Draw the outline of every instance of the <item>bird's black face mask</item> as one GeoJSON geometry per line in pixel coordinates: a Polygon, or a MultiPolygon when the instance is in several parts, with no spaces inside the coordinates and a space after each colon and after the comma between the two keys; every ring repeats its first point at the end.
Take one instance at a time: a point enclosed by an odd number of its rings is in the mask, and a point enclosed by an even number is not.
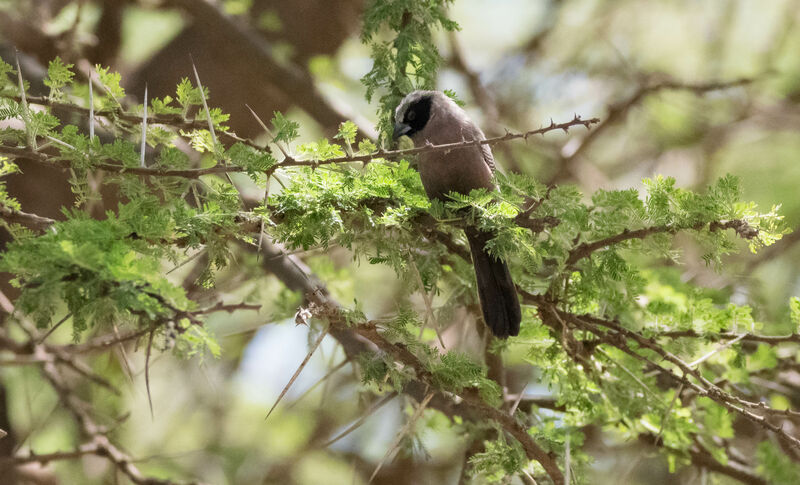
{"type": "Polygon", "coordinates": [[[403,135],[412,136],[424,128],[429,119],[432,105],[432,96],[425,96],[408,106],[404,114],[402,121],[396,123],[393,132],[393,139],[396,139],[403,135]]]}

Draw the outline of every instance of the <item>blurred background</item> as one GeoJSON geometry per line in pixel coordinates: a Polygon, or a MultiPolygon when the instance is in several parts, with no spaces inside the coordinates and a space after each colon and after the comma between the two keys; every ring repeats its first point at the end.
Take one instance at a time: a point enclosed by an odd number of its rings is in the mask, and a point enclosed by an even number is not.
{"type": "MultiPolygon", "coordinates": [[[[503,170],[530,173],[546,183],[576,183],[587,195],[599,188],[641,188],[641,178],[661,174],[675,177],[679,186],[699,189],[728,172],[742,177],[744,197],[766,208],[779,203],[791,228],[800,224],[800,0],[539,0],[456,0],[449,12],[462,31],[436,35],[444,63],[439,75],[439,89],[453,89],[488,135],[533,128],[579,116],[603,120],[596,128],[499,145],[494,154],[503,170]]],[[[111,399],[99,390],[94,402],[110,416],[131,412],[115,433],[144,468],[224,484],[364,484],[406,420],[407,401],[395,397],[369,415],[359,428],[327,448],[320,446],[377,405],[374,392],[360,392],[359,377],[332,340],[327,338],[269,420],[263,417],[306,354],[310,337],[306,326],[296,326],[291,313],[300,299],[255,265],[253,255],[241,253],[238,265],[218,276],[215,289],[186,286],[198,301],[247,299],[266,305],[260,313],[215,314],[207,323],[222,345],[222,357],[184,361],[162,351],[153,356],[150,372],[154,416],[150,416],[143,379],[144,351],[120,348],[94,365],[122,385],[124,397],[111,399]]],[[[334,135],[340,122],[352,118],[366,135],[375,137],[376,107],[366,102],[360,79],[373,65],[359,37],[364,0],[230,0],[217,3],[191,0],[93,1],[4,1],[0,1],[0,57],[12,63],[15,46],[32,93],[46,94],[41,83],[48,61],[58,55],[84,73],[97,63],[120,71],[131,104],[140,103],[146,84],[151,97],[172,94],[181,78],[192,77],[191,58],[211,94],[210,103],[231,114],[230,127],[244,137],[264,136],[245,104],[268,119],[276,109],[301,123],[301,140],[334,135]]],[[[756,256],[745,252],[732,256],[724,274],[705,266],[698,251],[686,244],[681,279],[728,293],[732,302],[753,304],[756,318],[779,329],[786,317],[788,297],[800,293],[800,230],[756,256]]],[[[1,369],[5,395],[1,417],[15,430],[14,440],[0,440],[0,452],[27,446],[41,453],[68,448],[76,432],[32,367],[1,369]]],[[[671,484],[708,482],[695,468],[669,475],[666,459],[639,443],[624,443],[598,429],[586,429],[586,448],[595,458],[588,483],[671,484]]],[[[465,445],[429,412],[424,433],[394,461],[386,463],[373,484],[458,484],[465,445]]],[[[368,316],[379,316],[394,308],[394,296],[401,286],[389,268],[356,263],[344,249],[300,255],[342,303],[369,294],[363,305],[368,316]]],[[[72,205],[72,195],[62,173],[33,165],[8,179],[9,194],[19,200],[24,211],[59,219],[61,207],[72,205]]],[[[32,471],[58,483],[111,483],[106,461],[87,457],[32,471]]],[[[512,346],[505,359],[510,371],[518,373],[513,390],[535,377],[512,346]]],[[[117,205],[112,193],[91,208],[97,214],[117,205]]],[[[254,200],[262,194],[243,177],[237,181],[254,200]]],[[[526,393],[548,399],[547,389],[530,384],[526,393]]],[[[174,274],[193,283],[190,265],[174,274]]],[[[52,339],[70,341],[67,327],[52,339]]]]}

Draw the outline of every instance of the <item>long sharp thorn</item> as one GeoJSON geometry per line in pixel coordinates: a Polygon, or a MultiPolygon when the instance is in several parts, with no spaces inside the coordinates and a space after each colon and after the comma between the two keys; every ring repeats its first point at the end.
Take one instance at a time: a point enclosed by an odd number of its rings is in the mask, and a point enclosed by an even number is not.
{"type": "Polygon", "coordinates": [[[286,158],[291,158],[281,144],[275,140],[275,135],[271,131],[261,119],[250,106],[246,104],[245,105],[257,121],[261,127],[265,130],[272,139],[272,141],[286,158]]]}
{"type": "Polygon", "coordinates": [[[149,408],[151,416],[151,420],[154,420],[154,414],[152,401],[152,397],[150,388],[149,371],[151,350],[153,344],[154,330],[150,330],[146,352],[145,369],[145,384],[147,393],[149,408]]]}
{"type": "Polygon", "coordinates": [[[89,132],[90,142],[93,141],[95,132],[95,116],[94,112],[93,91],[92,72],[90,69],[88,73],[89,101],[89,132]]]}
{"type": "Polygon", "coordinates": [[[282,399],[291,387],[310,359],[313,354],[319,346],[328,332],[327,329],[321,333],[304,359],[287,384],[281,392],[279,396],[265,417],[265,421],[267,420],[282,399]]]}
{"type": "Polygon", "coordinates": [[[370,416],[384,405],[398,395],[395,391],[386,395],[372,406],[347,428],[335,437],[320,446],[321,449],[327,448],[348,435],[363,424],[366,420],[370,416]]]}
{"type": "Polygon", "coordinates": [[[47,135],[45,137],[49,140],[55,143],[73,150],[75,150],[75,147],[69,144],[51,136],[47,135]]]}
{"type": "MultiPolygon", "coordinates": [[[[260,225],[259,234],[258,244],[256,253],[258,262],[261,252],[264,235],[264,231],[266,219],[266,217],[262,216],[260,225]]],[[[269,191],[270,177],[268,172],[266,177],[264,197],[263,200],[263,204],[266,208],[268,200],[269,195],[269,191]]]]}
{"type": "Polygon", "coordinates": [[[20,92],[25,128],[26,136],[29,147],[33,150],[37,150],[35,138],[31,129],[31,116],[26,94],[24,87],[24,84],[19,61],[18,51],[15,48],[15,58],[20,92]]]}
{"type": "Polygon", "coordinates": [[[565,443],[565,476],[564,481],[566,485],[570,485],[571,479],[571,466],[570,439],[570,435],[571,434],[567,433],[565,443]]]}
{"type": "Polygon", "coordinates": [[[204,109],[207,119],[209,130],[211,134],[213,144],[216,145],[217,141],[215,131],[210,113],[202,84],[200,80],[199,75],[194,62],[192,58],[192,61],[191,59],[193,70],[198,87],[199,88],[204,109]]]}
{"type": "Polygon", "coordinates": [[[430,401],[433,397],[434,393],[430,392],[419,405],[417,409],[408,421],[405,426],[397,436],[394,441],[385,454],[369,479],[367,483],[370,484],[378,474],[382,467],[394,452],[400,445],[403,438],[412,431],[414,425],[419,419],[430,401]]]}
{"type": "Polygon", "coordinates": [[[522,389],[519,394],[509,411],[510,416],[514,416],[515,413],[524,395],[525,391],[527,387],[527,383],[522,389]]]}
{"type": "MultiPolygon", "coordinates": [[[[209,129],[212,139],[212,144],[215,155],[216,153],[217,138],[215,131],[203,87],[195,64],[191,55],[189,56],[192,63],[193,70],[198,88],[199,88],[204,109],[207,119],[209,129]]],[[[243,206],[245,205],[244,199],[232,179],[230,174],[228,172],[224,172],[225,177],[230,184],[236,189],[240,200],[243,206]]],[[[222,163],[227,166],[227,161],[223,158],[222,163]]]]}
{"type": "MultiPolygon", "coordinates": [[[[274,143],[288,160],[289,157],[280,144],[276,142],[274,136],[266,125],[249,105],[244,104],[251,113],[259,124],[269,135],[274,143]]],[[[262,217],[259,234],[257,257],[257,262],[261,251],[264,236],[265,218],[262,217]]],[[[263,200],[263,204],[266,206],[268,199],[270,178],[269,173],[267,173],[266,186],[263,200]]]]}
{"type": "Polygon", "coordinates": [[[301,401],[322,383],[327,381],[331,376],[350,362],[348,359],[344,359],[344,360],[329,370],[329,372],[306,390],[298,399],[294,401],[287,405],[286,409],[290,409],[294,407],[297,403],[301,401]]]}
{"type": "Polygon", "coordinates": [[[144,168],[145,166],[146,137],[147,135],[147,118],[148,114],[147,110],[148,96],[147,84],[146,83],[144,93],[143,113],[142,122],[142,136],[140,152],[140,166],[144,168]]]}

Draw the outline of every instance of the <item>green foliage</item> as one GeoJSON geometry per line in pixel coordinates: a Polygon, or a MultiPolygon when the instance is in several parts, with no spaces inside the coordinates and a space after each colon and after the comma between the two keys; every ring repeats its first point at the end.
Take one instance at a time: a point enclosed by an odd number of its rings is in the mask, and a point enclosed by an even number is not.
{"type": "Polygon", "coordinates": [[[453,0],[434,0],[426,2],[420,2],[412,0],[372,0],[366,8],[362,33],[362,42],[369,45],[374,66],[362,79],[366,92],[367,100],[371,100],[375,92],[381,91],[378,128],[387,138],[392,130],[393,111],[402,97],[415,89],[433,89],[435,74],[441,62],[441,57],[433,40],[431,28],[438,26],[448,31],[458,30],[458,24],[447,18],[446,8],[453,0]],[[381,40],[379,35],[385,28],[397,33],[391,41],[381,40]]]}
{"type": "Polygon", "coordinates": [[[704,410],[704,422],[706,429],[710,436],[716,436],[720,438],[733,438],[733,426],[732,417],[726,408],[718,404],[706,397],[700,397],[697,401],[697,405],[704,410]]]}
{"type": "Polygon", "coordinates": [[[117,72],[110,71],[110,68],[105,68],[99,65],[95,65],[95,70],[98,76],[100,82],[109,96],[110,97],[103,102],[104,107],[111,108],[111,109],[119,107],[121,99],[125,97],[125,91],[120,85],[121,79],[121,75],[117,72]]]}
{"type": "Polygon", "coordinates": [[[356,124],[351,121],[347,121],[340,124],[339,130],[337,134],[334,138],[344,140],[348,145],[354,143],[358,132],[358,128],[356,124]]]}
{"type": "MultiPolygon", "coordinates": [[[[230,119],[230,115],[222,112],[220,108],[213,107],[215,108],[209,108],[208,113],[215,128],[216,129],[225,130],[228,128],[222,124],[226,122],[230,119]]],[[[196,118],[198,120],[207,120],[208,118],[205,110],[201,110],[198,114],[196,118]]]]}
{"type": "Polygon", "coordinates": [[[451,351],[441,356],[439,360],[432,363],[430,371],[436,384],[442,388],[459,394],[466,388],[472,387],[477,388],[482,398],[487,402],[495,406],[499,405],[502,400],[502,393],[497,383],[486,376],[486,369],[476,363],[469,357],[462,353],[451,351]]]}
{"type": "Polygon", "coordinates": [[[242,143],[236,143],[226,151],[226,158],[234,165],[240,166],[246,169],[246,173],[255,181],[259,181],[259,175],[268,171],[278,162],[271,153],[263,151],[258,151],[242,143]]]}
{"type": "Polygon", "coordinates": [[[18,86],[14,79],[13,81],[11,76],[16,76],[16,70],[9,64],[2,60],[0,60],[0,96],[12,96],[18,94],[18,86]]]}
{"type": "Polygon", "coordinates": [[[655,322],[649,329],[656,332],[664,329],[687,330],[694,330],[701,334],[711,334],[724,331],[752,331],[762,327],[752,318],[750,307],[731,304],[721,305],[709,294],[699,292],[690,286],[669,280],[674,275],[667,273],[644,272],[648,283],[644,293],[648,304],[641,309],[645,320],[655,322]]]}
{"type": "Polygon", "coordinates": [[[199,153],[214,152],[214,141],[211,132],[205,129],[194,129],[196,130],[186,131],[181,130],[181,135],[188,138],[193,149],[199,153]]]}
{"type": "Polygon", "coordinates": [[[299,145],[297,148],[298,152],[307,158],[316,161],[322,161],[338,157],[344,156],[345,154],[341,146],[336,144],[332,144],[328,139],[323,139],[318,141],[299,145]]]}
{"type": "Polygon", "coordinates": [[[188,78],[183,77],[177,86],[176,91],[176,100],[183,108],[185,114],[191,106],[202,106],[202,101],[204,96],[208,97],[209,95],[208,89],[204,87],[202,92],[199,88],[194,87],[192,83],[188,78]]]}
{"type": "Polygon", "coordinates": [[[194,325],[185,320],[180,323],[184,328],[180,335],[182,345],[178,345],[178,351],[185,354],[187,357],[204,356],[204,350],[217,360],[221,355],[221,349],[220,345],[204,326],[194,325]]]}
{"type": "MultiPolygon", "coordinates": [[[[107,176],[108,181],[118,183],[122,194],[130,200],[101,221],[92,220],[79,211],[65,212],[67,220],[53,225],[53,231],[36,238],[22,233],[3,255],[2,268],[15,274],[14,283],[23,291],[18,303],[19,308],[33,316],[38,325],[47,326],[63,303],[70,314],[76,339],[86,329],[106,321],[135,318],[145,323],[173,319],[193,307],[181,289],[162,275],[163,260],[176,261],[179,247],[194,248],[204,245],[214,266],[223,267],[228,254],[227,238],[239,237],[234,216],[239,211],[239,199],[234,189],[211,182],[202,207],[191,210],[182,198],[188,188],[185,180],[162,178],[143,186],[140,178],[113,174],[107,176]]],[[[122,137],[102,145],[96,137],[92,142],[72,124],[60,127],[61,121],[46,110],[36,110],[27,121],[27,129],[34,138],[48,137],[72,170],[71,184],[79,205],[95,197],[87,181],[88,173],[102,163],[133,167],[140,166],[137,145],[122,137]]],[[[187,168],[188,157],[171,144],[174,136],[157,127],[151,127],[152,145],[165,144],[157,154],[153,166],[164,169],[187,168]]],[[[241,144],[228,149],[227,160],[243,167],[254,176],[267,170],[276,162],[270,153],[257,152],[241,144]]],[[[57,58],[51,62],[46,83],[51,89],[51,96],[67,101],[67,89],[73,87],[71,67],[57,58]]],[[[109,97],[104,106],[117,107],[124,94],[118,74],[97,66],[97,74],[109,97]]],[[[183,328],[189,356],[202,346],[216,353],[213,339],[193,325],[183,328]]],[[[183,108],[202,101],[201,94],[184,79],[177,91],[183,108]]],[[[195,130],[187,135],[198,149],[211,149],[210,136],[206,130],[195,130]]],[[[2,113],[5,118],[23,117],[19,105],[5,98],[2,113]]],[[[173,114],[181,110],[170,106],[173,99],[152,100],[157,112],[173,114]]],[[[6,208],[19,209],[18,203],[7,197],[3,184],[1,201],[6,208]]],[[[210,112],[217,126],[228,118],[217,109],[210,112]]],[[[2,176],[11,173],[17,168],[3,159],[2,176]]],[[[120,121],[122,132],[137,133],[139,126],[126,126],[120,121]]],[[[26,141],[20,133],[18,142],[26,141]]]]}
{"type": "Polygon", "coordinates": [[[21,118],[23,116],[21,104],[9,99],[2,99],[0,102],[0,120],[5,120],[17,118],[21,118]]]}
{"type": "Polygon", "coordinates": [[[796,297],[790,298],[790,316],[791,320],[795,325],[796,330],[795,331],[796,333],[800,333],[800,298],[796,297]]]}
{"type": "Polygon", "coordinates": [[[754,353],[749,356],[748,363],[748,368],[753,372],[773,369],[778,365],[778,357],[775,349],[767,345],[759,345],[754,353]]]}
{"type": "Polygon", "coordinates": [[[518,473],[527,463],[524,451],[521,445],[516,440],[509,443],[503,438],[501,433],[501,437],[497,441],[484,441],[485,451],[477,453],[470,458],[469,462],[475,472],[485,477],[489,483],[498,483],[504,480],[508,476],[518,473]]]}
{"type": "Polygon", "coordinates": [[[403,368],[397,364],[388,356],[373,356],[366,354],[360,354],[358,363],[362,372],[361,377],[362,384],[374,386],[379,392],[384,390],[388,386],[394,389],[402,389],[405,384],[413,377],[408,370],[403,368]]]}
{"type": "Polygon", "coordinates": [[[282,192],[271,197],[270,204],[276,216],[281,217],[281,224],[272,229],[279,240],[287,243],[292,247],[310,248],[316,246],[328,247],[334,240],[347,247],[351,247],[354,240],[362,236],[360,228],[375,225],[396,226],[398,221],[408,219],[414,211],[427,207],[428,203],[421,186],[417,173],[406,164],[390,164],[372,163],[362,170],[351,167],[339,167],[335,170],[325,168],[300,170],[282,192]]]}
{"type": "Polygon", "coordinates": [[[780,450],[776,445],[767,441],[759,443],[756,453],[756,457],[758,464],[757,471],[765,477],[769,483],[776,485],[792,485],[800,482],[800,467],[780,450]]]}
{"type": "Polygon", "coordinates": [[[91,220],[80,213],[72,213],[69,220],[55,224],[53,232],[41,236],[16,241],[9,246],[0,263],[0,269],[14,273],[15,277],[12,283],[23,291],[17,303],[21,311],[31,315],[40,327],[47,327],[58,307],[57,297],[63,300],[72,316],[73,332],[76,340],[87,327],[104,323],[109,316],[124,317],[136,315],[148,322],[167,317],[178,311],[191,307],[182,289],[169,282],[160,272],[160,257],[166,255],[163,248],[150,246],[142,241],[158,239],[169,236],[171,227],[164,218],[164,213],[151,208],[152,217],[143,219],[130,217],[140,208],[129,207],[122,209],[120,217],[110,212],[104,221],[91,220]]]}
{"type": "Polygon", "coordinates": [[[20,171],[15,163],[11,162],[5,157],[0,157],[0,207],[6,207],[15,210],[20,210],[21,208],[18,202],[15,198],[10,197],[7,191],[6,182],[2,180],[3,177],[20,171]]]}
{"type": "Polygon", "coordinates": [[[40,111],[35,111],[30,113],[30,117],[28,121],[27,127],[32,137],[46,137],[54,134],[54,130],[61,122],[54,116],[46,112],[40,111]]]}
{"type": "Polygon", "coordinates": [[[64,64],[60,57],[57,57],[49,62],[47,76],[44,80],[44,84],[50,88],[50,92],[49,97],[55,99],[60,99],[64,97],[62,90],[65,87],[71,84],[74,74],[70,69],[75,66],[72,64],[64,64]]]}
{"type": "Polygon", "coordinates": [[[280,142],[282,141],[288,143],[296,139],[299,135],[298,131],[299,129],[299,124],[284,117],[284,115],[278,111],[274,111],[274,116],[271,122],[276,131],[273,141],[280,142]]]}
{"type": "Polygon", "coordinates": [[[150,99],[150,105],[149,112],[154,115],[165,115],[178,114],[182,112],[181,108],[171,106],[174,100],[171,96],[168,95],[162,98],[154,97],[150,99]]]}
{"type": "Polygon", "coordinates": [[[458,106],[463,107],[464,107],[466,103],[460,99],[455,91],[450,89],[446,89],[442,91],[444,92],[443,93],[453,100],[458,106]]]}
{"type": "Polygon", "coordinates": [[[373,153],[377,150],[377,146],[370,140],[364,139],[359,142],[358,149],[359,154],[368,154],[373,153]]]}

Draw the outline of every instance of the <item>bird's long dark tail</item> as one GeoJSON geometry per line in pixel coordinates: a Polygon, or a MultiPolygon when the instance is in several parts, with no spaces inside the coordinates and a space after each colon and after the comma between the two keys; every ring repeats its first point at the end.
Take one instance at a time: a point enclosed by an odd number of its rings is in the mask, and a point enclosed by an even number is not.
{"type": "Polygon", "coordinates": [[[469,242],[477,280],[479,298],[485,322],[496,337],[505,338],[518,335],[520,329],[521,311],[516,290],[507,266],[505,262],[490,255],[486,249],[486,244],[492,237],[490,233],[482,232],[473,228],[467,228],[466,233],[469,242]]]}

